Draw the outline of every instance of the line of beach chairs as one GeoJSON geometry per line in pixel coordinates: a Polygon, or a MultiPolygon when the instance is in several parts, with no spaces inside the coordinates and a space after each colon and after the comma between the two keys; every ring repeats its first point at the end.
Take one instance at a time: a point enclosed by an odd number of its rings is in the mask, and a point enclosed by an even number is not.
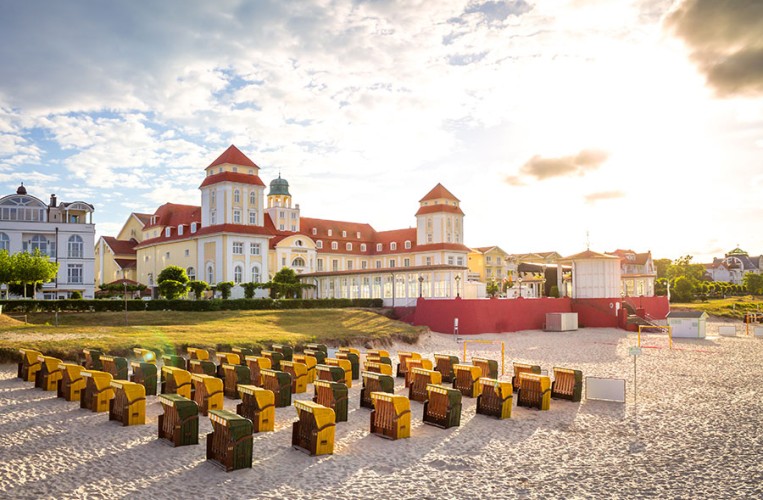
{"type": "Polygon", "coordinates": [[[96,412],[109,412],[109,418],[128,426],[145,424],[146,395],[157,396],[164,409],[158,420],[158,437],[178,446],[198,444],[199,414],[209,417],[214,431],[207,435],[207,458],[227,471],[251,467],[253,433],[274,431],[275,408],[292,406],[292,395],[306,392],[308,383],[315,387],[312,401],[294,400],[298,420],[292,424],[292,446],[311,455],[333,454],[335,425],[348,419],[348,391],[354,380],[362,379],[359,407],[371,409],[369,432],[390,439],[409,438],[411,428],[411,400],[423,403],[422,422],[446,429],[460,425],[462,397],[477,398],[476,413],[503,419],[510,418],[515,392],[518,406],[549,410],[551,397],[580,402],[583,376],[581,371],[565,368],[553,368],[553,381],[536,365],[514,363],[511,382],[498,380],[498,361],[484,358],[472,358],[472,364],[461,363],[457,356],[436,353],[431,361],[414,352],[399,352],[396,376],[403,379],[409,395],[396,395],[391,358],[388,351],[377,349],[362,353],[355,348],[341,347],[331,359],[326,345],[309,343],[302,353],[294,353],[290,346],[276,344],[258,354],[246,347],[212,354],[207,349],[188,347],[186,358],[170,353],[158,359],[155,351],[134,348],[135,360],[107,355],[95,349],[84,349],[82,364],[67,363],[31,349],[22,349],[17,376],[45,390],[57,390],[58,396],[68,401],[80,401],[80,407],[96,412]],[[223,409],[224,397],[241,400],[234,413],[223,409]],[[361,371],[360,358],[365,358],[361,371]]]}

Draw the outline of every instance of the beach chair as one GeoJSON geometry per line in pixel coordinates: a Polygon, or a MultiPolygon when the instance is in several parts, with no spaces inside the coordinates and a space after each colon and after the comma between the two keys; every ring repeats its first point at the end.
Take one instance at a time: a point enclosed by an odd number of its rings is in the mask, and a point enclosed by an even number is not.
{"type": "Polygon", "coordinates": [[[517,406],[540,409],[538,410],[549,410],[550,404],[550,378],[539,374],[526,372],[519,373],[519,385],[517,393],[517,406]]]}
{"type": "Polygon", "coordinates": [[[405,377],[405,387],[409,387],[412,379],[412,368],[421,368],[429,370],[433,370],[433,364],[431,360],[425,359],[412,359],[407,361],[407,369],[405,377]]]}
{"type": "Polygon", "coordinates": [[[251,382],[250,371],[248,367],[237,364],[232,364],[224,363],[222,366],[224,377],[224,396],[237,400],[238,394],[237,386],[240,384],[250,384],[251,382]]]}
{"type": "Polygon", "coordinates": [[[305,346],[306,349],[323,352],[326,357],[328,354],[328,349],[326,345],[325,344],[313,343],[307,343],[305,346]]]}
{"type": "Polygon", "coordinates": [[[325,363],[330,366],[337,366],[341,368],[344,372],[344,382],[348,388],[352,388],[352,371],[351,362],[346,359],[330,358],[326,358],[325,363]]]}
{"type": "Polygon", "coordinates": [[[477,402],[476,413],[495,417],[499,419],[511,418],[511,413],[513,401],[513,390],[510,382],[503,382],[493,378],[480,377],[481,393],[477,398],[477,402]]]}
{"type": "MultiPolygon", "coordinates": [[[[167,367],[172,367],[187,370],[188,365],[185,359],[180,356],[174,355],[162,355],[162,368],[167,367]]],[[[164,378],[165,374],[164,370],[160,370],[160,378],[162,383],[164,382],[164,378]]]]}
{"type": "Polygon", "coordinates": [[[551,398],[556,399],[563,399],[575,402],[581,401],[583,384],[583,374],[581,370],[577,370],[564,368],[554,367],[553,369],[554,379],[551,386],[551,398]]]}
{"type": "Polygon", "coordinates": [[[156,365],[157,361],[157,357],[155,352],[151,350],[142,348],[133,348],[133,351],[137,359],[142,362],[156,365]]]}
{"type": "Polygon", "coordinates": [[[293,361],[281,360],[281,369],[290,375],[292,380],[291,388],[292,394],[300,394],[306,392],[307,382],[307,365],[293,361]]]}
{"type": "Polygon", "coordinates": [[[206,416],[210,410],[218,410],[224,408],[224,381],[214,376],[204,374],[192,373],[191,378],[193,389],[193,399],[196,403],[201,414],[206,416]]]}
{"type": "Polygon", "coordinates": [[[389,365],[391,370],[392,364],[391,357],[386,357],[373,354],[366,354],[364,362],[368,362],[379,363],[389,365]]]}
{"type": "Polygon", "coordinates": [[[217,376],[217,367],[212,361],[206,360],[193,359],[189,359],[187,362],[187,371],[193,374],[201,374],[213,376],[217,376]]]}
{"type": "Polygon", "coordinates": [[[399,363],[397,367],[397,371],[396,375],[398,378],[405,377],[408,370],[407,366],[409,361],[416,359],[421,359],[421,355],[419,353],[413,352],[400,351],[398,353],[399,363]]]}
{"type": "Polygon", "coordinates": [[[461,392],[463,396],[473,398],[477,397],[480,393],[480,387],[481,369],[477,366],[462,364],[455,364],[454,369],[455,377],[453,383],[453,388],[457,389],[461,392]]]}
{"type": "Polygon", "coordinates": [[[424,402],[428,399],[427,388],[428,384],[438,384],[442,383],[443,379],[441,372],[433,370],[429,370],[422,368],[411,368],[410,372],[411,382],[409,386],[409,399],[412,401],[424,402]]]}
{"type": "Polygon", "coordinates": [[[291,346],[280,344],[273,344],[271,347],[271,351],[280,353],[282,355],[282,359],[288,361],[292,361],[293,357],[293,349],[291,346]]]}
{"type": "Polygon", "coordinates": [[[307,453],[312,456],[316,455],[333,454],[333,450],[335,434],[335,415],[332,409],[310,401],[295,401],[295,406],[298,416],[298,421],[293,423],[292,430],[292,446],[299,450],[307,453]]]}
{"type": "Polygon", "coordinates": [[[405,396],[392,394],[385,392],[373,392],[370,394],[373,404],[373,409],[370,415],[370,433],[392,440],[402,439],[410,437],[411,420],[410,403],[409,399],[405,396]]]}
{"type": "Polygon", "coordinates": [[[239,359],[239,364],[246,365],[245,357],[249,356],[255,356],[256,354],[253,349],[249,348],[241,347],[233,347],[231,350],[233,353],[238,355],[239,359]]]}
{"type": "Polygon", "coordinates": [[[313,402],[317,403],[323,406],[331,408],[334,410],[336,422],[346,422],[348,418],[348,387],[343,383],[319,380],[314,382],[314,392],[313,402]]]}
{"type": "Polygon", "coordinates": [[[283,354],[279,352],[273,351],[263,350],[261,353],[262,357],[269,359],[271,364],[271,369],[280,371],[280,361],[283,360],[283,354]]]}
{"type": "Polygon", "coordinates": [[[86,383],[81,373],[84,369],[81,365],[70,363],[62,363],[59,367],[62,373],[62,377],[59,383],[57,395],[67,401],[75,401],[80,402],[82,393],[85,389],[86,383]]]}
{"type": "Polygon", "coordinates": [[[35,382],[36,378],[36,373],[42,368],[42,353],[38,351],[24,348],[25,349],[19,349],[21,356],[21,360],[18,364],[18,377],[24,381],[29,382],[35,382]]]}
{"type": "Polygon", "coordinates": [[[100,361],[100,356],[103,354],[101,350],[87,348],[82,351],[85,358],[84,362],[82,364],[83,367],[90,370],[102,371],[102,365],[100,361]]]}
{"type": "Polygon", "coordinates": [[[472,357],[472,364],[481,368],[482,376],[487,378],[494,379],[498,379],[498,362],[495,360],[484,358],[472,357]]]}
{"type": "Polygon", "coordinates": [[[304,349],[303,354],[309,356],[316,358],[316,364],[325,364],[325,360],[328,356],[324,351],[320,350],[308,349],[304,349]]]}
{"type": "Polygon", "coordinates": [[[306,354],[293,354],[293,361],[296,362],[301,363],[306,365],[307,375],[307,384],[313,383],[316,379],[315,368],[317,364],[317,358],[306,354]]]}
{"type": "MultiPolygon", "coordinates": [[[[360,359],[359,355],[355,352],[345,351],[341,351],[342,348],[339,349],[341,350],[336,353],[336,358],[341,360],[342,359],[348,360],[350,362],[351,374],[351,380],[358,380],[360,375],[360,359]]],[[[349,349],[348,347],[343,349],[349,349]]]]}
{"type": "Polygon", "coordinates": [[[81,375],[85,380],[85,387],[81,394],[80,404],[80,408],[87,409],[96,412],[104,412],[109,410],[109,402],[114,396],[114,391],[110,384],[113,378],[110,373],[94,370],[85,370],[81,370],[81,375]]]}
{"type": "Polygon", "coordinates": [[[380,362],[366,361],[364,364],[365,371],[387,375],[392,375],[392,365],[380,362]]]}
{"type": "Polygon", "coordinates": [[[513,374],[512,381],[513,391],[517,392],[519,388],[519,375],[522,373],[532,373],[539,374],[541,373],[541,369],[539,365],[533,365],[522,363],[513,363],[513,374]]]}
{"type": "Polygon", "coordinates": [[[275,397],[273,391],[252,385],[239,385],[238,388],[242,401],[236,406],[237,414],[249,419],[253,422],[253,432],[259,432],[274,431],[275,413],[275,397]]]}
{"type": "Polygon", "coordinates": [[[252,467],[253,443],[253,425],[252,421],[237,414],[226,410],[209,410],[209,418],[213,428],[212,432],[207,434],[207,441],[206,456],[207,460],[221,467],[227,472],[252,467]]]}
{"type": "Polygon", "coordinates": [[[262,383],[261,369],[272,369],[271,359],[260,356],[247,356],[245,360],[250,371],[250,379],[252,384],[262,388],[262,383]]]}
{"type": "Polygon", "coordinates": [[[224,364],[238,365],[240,363],[240,359],[239,355],[231,352],[219,352],[215,354],[215,358],[217,361],[216,374],[219,378],[224,379],[225,375],[223,369],[224,364]]]}
{"type": "Polygon", "coordinates": [[[161,394],[177,394],[188,399],[192,399],[191,389],[192,389],[190,372],[178,367],[170,366],[163,366],[161,369],[162,376],[161,389],[161,394]]]}
{"type": "Polygon", "coordinates": [[[62,373],[60,367],[62,363],[62,360],[52,357],[42,355],[40,369],[35,372],[35,387],[43,389],[45,391],[56,391],[58,387],[59,382],[62,378],[62,373]]]}
{"type": "Polygon", "coordinates": [[[131,361],[130,364],[132,369],[132,373],[130,377],[130,381],[141,384],[145,387],[146,394],[153,396],[157,394],[157,366],[151,363],[140,361],[131,361]]]}
{"type": "Polygon", "coordinates": [[[198,444],[199,425],[198,414],[198,405],[193,401],[177,394],[162,394],[157,397],[162,406],[163,413],[158,416],[158,438],[169,441],[174,447],[189,445],[198,444]]]}
{"type": "MultiPolygon", "coordinates": [[[[187,347],[186,350],[189,357],[186,362],[186,369],[192,372],[190,363],[194,360],[205,361],[211,362],[210,358],[210,354],[208,350],[200,348],[191,347],[187,347]]],[[[205,372],[203,373],[210,374],[205,372]]]]}
{"type": "Polygon", "coordinates": [[[123,357],[118,357],[107,355],[102,355],[100,358],[102,365],[102,370],[112,375],[114,379],[127,381],[129,380],[127,359],[123,357]]]}
{"type": "Polygon", "coordinates": [[[447,383],[452,383],[454,376],[453,365],[458,364],[459,360],[458,356],[447,355],[443,354],[434,354],[434,369],[442,374],[442,382],[447,383]]]}
{"type": "Polygon", "coordinates": [[[366,356],[376,356],[382,358],[390,358],[390,354],[389,351],[381,349],[370,349],[366,352],[366,356]]]}
{"type": "Polygon", "coordinates": [[[462,404],[462,394],[459,390],[438,385],[430,384],[427,387],[427,400],[424,404],[423,417],[423,422],[432,425],[445,429],[460,425],[460,420],[462,404]]]}
{"type": "Polygon", "coordinates": [[[115,420],[119,422],[124,426],[141,425],[145,424],[146,410],[146,391],[143,385],[122,380],[111,380],[110,385],[114,392],[114,398],[109,401],[109,420],[115,420]]]}
{"type": "Polygon", "coordinates": [[[324,380],[337,382],[344,383],[345,379],[345,372],[341,367],[337,366],[333,366],[318,364],[316,367],[316,380],[324,380]]]}
{"type": "Polygon", "coordinates": [[[276,407],[286,407],[291,405],[291,376],[287,373],[280,371],[269,369],[262,369],[261,374],[263,378],[263,388],[273,392],[276,407]]]}
{"type": "Polygon", "coordinates": [[[361,376],[363,384],[360,396],[360,406],[371,409],[375,408],[371,396],[373,392],[384,392],[394,394],[394,379],[390,374],[386,375],[373,372],[362,372],[361,376]]]}

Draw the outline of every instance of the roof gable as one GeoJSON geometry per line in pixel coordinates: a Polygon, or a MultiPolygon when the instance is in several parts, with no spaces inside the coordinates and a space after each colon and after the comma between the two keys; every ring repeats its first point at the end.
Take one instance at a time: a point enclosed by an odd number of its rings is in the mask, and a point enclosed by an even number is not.
{"type": "Polygon", "coordinates": [[[440,183],[439,183],[418,202],[421,202],[438,199],[447,199],[455,201],[460,201],[449,191],[440,183]]]}
{"type": "Polygon", "coordinates": [[[234,145],[230,145],[219,157],[210,164],[207,168],[213,167],[218,165],[227,164],[259,168],[256,164],[245,155],[234,145]]]}

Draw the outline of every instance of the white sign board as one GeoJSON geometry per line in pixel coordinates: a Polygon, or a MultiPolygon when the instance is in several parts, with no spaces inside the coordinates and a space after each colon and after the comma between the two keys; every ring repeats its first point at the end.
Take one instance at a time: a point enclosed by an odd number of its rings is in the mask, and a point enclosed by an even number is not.
{"type": "Polygon", "coordinates": [[[763,338],[763,326],[755,326],[753,332],[755,337],[762,338],[763,338]]]}
{"type": "Polygon", "coordinates": [[[625,387],[626,383],[624,379],[616,379],[592,377],[586,377],[585,381],[586,387],[586,400],[595,400],[616,402],[625,403],[625,387]]]}
{"type": "Polygon", "coordinates": [[[718,331],[720,336],[723,336],[732,337],[736,336],[736,326],[719,326],[718,331]]]}

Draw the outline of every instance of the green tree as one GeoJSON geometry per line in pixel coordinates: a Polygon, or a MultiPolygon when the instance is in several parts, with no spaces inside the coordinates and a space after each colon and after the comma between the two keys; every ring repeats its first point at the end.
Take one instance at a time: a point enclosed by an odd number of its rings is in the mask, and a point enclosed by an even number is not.
{"type": "Polygon", "coordinates": [[[680,276],[675,281],[671,298],[673,302],[687,302],[691,301],[695,287],[691,280],[685,276],[680,276]]]}
{"type": "Polygon", "coordinates": [[[243,283],[242,286],[244,288],[245,298],[248,299],[254,299],[255,289],[261,288],[262,284],[255,282],[250,282],[248,283],[243,283]]]}
{"type": "Polygon", "coordinates": [[[194,294],[196,300],[199,300],[204,292],[210,288],[208,283],[204,281],[198,280],[188,281],[188,287],[194,294]]]}
{"type": "Polygon", "coordinates": [[[705,273],[705,267],[701,264],[692,264],[691,262],[693,258],[691,255],[686,255],[674,261],[666,270],[666,277],[672,279],[676,279],[683,276],[690,280],[693,286],[694,285],[701,281],[705,273]]]}
{"type": "Polygon", "coordinates": [[[24,290],[24,297],[27,297],[27,285],[32,285],[33,291],[39,284],[51,281],[56,277],[59,268],[59,264],[54,262],[50,262],[49,258],[41,253],[39,249],[35,249],[34,253],[21,252],[13,255],[10,260],[11,264],[11,283],[17,283],[22,285],[24,290]]]}
{"type": "Polygon", "coordinates": [[[13,257],[9,254],[7,250],[2,250],[0,253],[0,284],[6,284],[6,299],[8,298],[9,286],[14,280],[14,274],[13,257]]]}
{"type": "Polygon", "coordinates": [[[667,269],[672,263],[670,259],[665,258],[661,259],[657,259],[653,261],[656,273],[656,278],[658,279],[667,277],[667,269]]]}
{"type": "Polygon", "coordinates": [[[173,265],[165,268],[161,271],[156,282],[160,283],[166,280],[173,280],[179,282],[183,284],[187,284],[189,280],[186,271],[182,267],[173,265]]]}
{"type": "Polygon", "coordinates": [[[500,288],[498,284],[494,280],[490,280],[486,285],[486,292],[489,297],[495,297],[498,293],[500,288]]]}
{"type": "Polygon", "coordinates": [[[226,282],[221,282],[216,285],[216,289],[221,292],[222,297],[225,301],[230,298],[232,288],[234,287],[234,283],[230,281],[226,282]]]}
{"type": "Polygon", "coordinates": [[[272,298],[301,298],[303,289],[315,287],[314,285],[301,283],[299,278],[294,270],[286,267],[284,267],[276,273],[271,281],[261,286],[261,287],[270,289],[272,298]]]}
{"type": "Polygon", "coordinates": [[[188,290],[187,284],[189,280],[185,270],[181,267],[177,266],[168,266],[161,271],[158,277],[158,287],[161,295],[170,300],[185,296],[188,290]]]}
{"type": "Polygon", "coordinates": [[[81,292],[75,290],[74,292],[73,290],[70,296],[71,299],[79,300],[83,299],[81,292]]]}

